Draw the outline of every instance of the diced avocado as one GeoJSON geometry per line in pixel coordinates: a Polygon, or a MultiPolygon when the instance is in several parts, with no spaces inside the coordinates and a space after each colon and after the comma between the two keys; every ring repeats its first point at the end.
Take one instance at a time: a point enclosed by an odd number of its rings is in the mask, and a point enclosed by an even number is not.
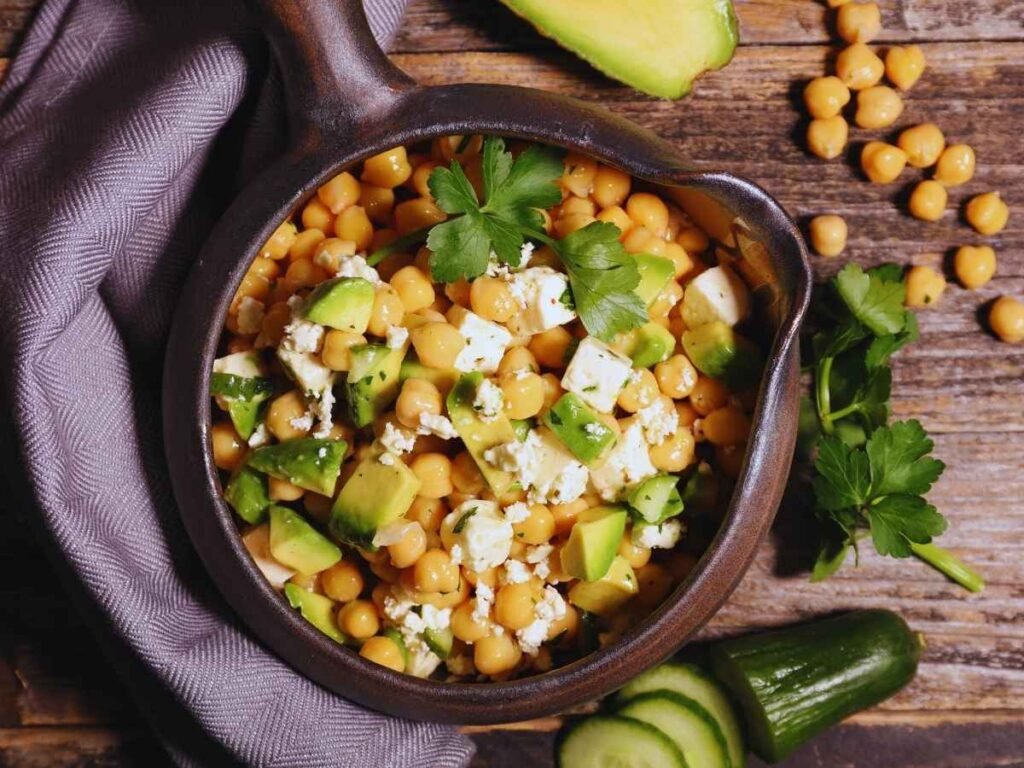
{"type": "MultiPolygon", "coordinates": [[[[273,380],[257,375],[251,376],[215,370],[211,376],[210,391],[220,406],[228,411],[234,427],[241,437],[248,439],[254,430],[262,409],[262,405],[273,393],[273,380]]],[[[215,366],[223,361],[229,361],[220,366],[250,372],[255,371],[259,372],[258,361],[254,353],[238,353],[216,361],[215,366]]]]}
{"type": "Polygon", "coordinates": [[[287,481],[294,485],[325,496],[333,496],[347,444],[344,440],[301,438],[256,448],[248,457],[248,465],[273,477],[287,481]]]}
{"type": "Polygon", "coordinates": [[[633,255],[641,278],[634,291],[647,306],[652,303],[674,275],[675,266],[670,259],[643,253],[633,255]]]}
{"type": "Polygon", "coordinates": [[[252,558],[254,563],[271,586],[277,589],[282,589],[287,581],[295,575],[295,571],[276,561],[270,553],[270,523],[262,523],[245,533],[242,537],[243,544],[252,558]]]}
{"type": "Polygon", "coordinates": [[[656,322],[648,322],[636,330],[631,348],[627,353],[632,360],[634,368],[649,368],[669,358],[675,349],[676,340],[671,331],[656,322]]]}
{"type": "Polygon", "coordinates": [[[401,365],[405,354],[406,345],[394,349],[381,344],[355,345],[350,349],[352,364],[348,374],[347,387],[348,403],[354,424],[361,428],[371,423],[393,403],[399,394],[401,365]]]}
{"type": "Polygon", "coordinates": [[[314,528],[298,513],[286,507],[274,505],[269,508],[270,522],[270,551],[275,560],[305,575],[312,575],[332,566],[341,559],[341,551],[337,546],[314,528]]]}
{"type": "Polygon", "coordinates": [[[371,283],[365,279],[352,277],[339,277],[320,283],[306,300],[303,311],[306,319],[320,325],[361,335],[366,331],[373,307],[375,292],[371,283]]]}
{"type": "Polygon", "coordinates": [[[450,420],[494,493],[501,496],[516,482],[512,474],[493,467],[484,457],[485,451],[496,446],[516,441],[517,434],[508,418],[502,413],[490,421],[483,421],[472,407],[477,390],[483,378],[483,373],[473,372],[462,376],[448,395],[447,406],[450,420]]]}
{"type": "Polygon", "coordinates": [[[247,466],[243,466],[237,473],[232,476],[224,490],[224,497],[228,503],[242,519],[251,524],[258,524],[264,521],[267,515],[267,509],[272,503],[268,496],[267,481],[264,475],[247,466]]]}
{"type": "Polygon", "coordinates": [[[637,517],[650,524],[658,524],[681,513],[684,507],[683,502],[677,488],[678,476],[663,474],[645,480],[631,491],[627,499],[630,507],[635,511],[637,517]]]}
{"type": "Polygon", "coordinates": [[[451,653],[454,637],[451,628],[439,629],[428,629],[423,632],[423,640],[433,653],[443,660],[448,658],[451,653]]]}
{"type": "Polygon", "coordinates": [[[392,640],[399,648],[403,659],[403,663],[408,667],[409,661],[409,652],[403,637],[399,631],[393,627],[389,627],[383,630],[382,635],[392,640]]]}
{"type": "Polygon", "coordinates": [[[547,411],[543,418],[544,422],[558,438],[577,458],[586,463],[592,462],[603,456],[616,440],[615,432],[597,417],[594,411],[575,394],[567,392],[547,411]]]}
{"type": "Polygon", "coordinates": [[[523,442],[526,440],[529,433],[536,425],[534,419],[511,419],[510,422],[517,438],[519,442],[523,442]]]}
{"type": "Polygon", "coordinates": [[[572,528],[568,541],[561,550],[560,558],[563,571],[571,577],[587,581],[595,581],[604,577],[617,553],[625,528],[627,514],[624,508],[616,506],[599,506],[581,512],[572,528]]]}
{"type": "Polygon", "coordinates": [[[228,412],[234,428],[242,438],[248,440],[256,429],[257,424],[261,419],[266,406],[265,401],[243,401],[233,400],[228,402],[228,412]]]}
{"type": "Polygon", "coordinates": [[[682,333],[682,344],[687,356],[698,370],[708,376],[722,381],[731,388],[740,389],[757,382],[762,366],[762,356],[757,346],[724,323],[716,321],[682,333]]]}
{"type": "Polygon", "coordinates": [[[343,542],[373,550],[373,540],[377,530],[404,515],[412,504],[421,485],[419,478],[400,459],[388,464],[379,462],[378,457],[371,455],[360,462],[353,475],[344,485],[333,506],[328,525],[332,534],[343,542]]]}
{"type": "Polygon", "coordinates": [[[730,0],[646,0],[641,3],[624,3],[618,0],[501,0],[511,9],[537,27],[539,31],[575,53],[603,72],[652,96],[676,99],[688,94],[694,81],[705,71],[719,69],[731,60],[739,39],[738,24],[730,0]]]}
{"type": "Polygon", "coordinates": [[[337,626],[334,610],[336,606],[335,602],[324,596],[307,590],[295,584],[287,583],[284,587],[285,595],[291,607],[299,609],[302,616],[312,625],[329,637],[339,643],[345,644],[347,639],[337,626]]]}
{"type": "Polygon", "coordinates": [[[632,567],[622,556],[616,555],[612,560],[604,577],[594,581],[579,581],[569,589],[569,602],[582,610],[595,614],[604,616],[614,612],[638,592],[638,582],[632,567]]]}
{"type": "Polygon", "coordinates": [[[685,289],[680,310],[682,318],[688,328],[695,329],[707,323],[722,322],[729,326],[734,326],[747,317],[750,311],[750,292],[744,281],[727,266],[719,265],[701,273],[688,284],[685,289]]]}
{"type": "Polygon", "coordinates": [[[430,382],[436,386],[443,396],[447,395],[460,377],[460,372],[454,369],[444,369],[428,367],[411,357],[402,361],[400,371],[400,382],[404,383],[407,379],[422,379],[430,382]]]}

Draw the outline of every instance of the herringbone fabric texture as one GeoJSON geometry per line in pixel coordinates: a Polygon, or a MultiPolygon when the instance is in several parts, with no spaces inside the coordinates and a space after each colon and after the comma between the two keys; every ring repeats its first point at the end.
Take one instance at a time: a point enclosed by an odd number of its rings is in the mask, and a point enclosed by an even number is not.
{"type": "MultiPolygon", "coordinates": [[[[317,688],[262,648],[236,623],[199,566],[176,512],[164,466],[159,401],[163,347],[179,288],[209,228],[237,190],[279,147],[282,122],[279,93],[263,42],[236,0],[46,0],[0,90],[0,283],[2,380],[21,460],[21,473],[46,539],[128,686],[177,763],[193,765],[424,767],[465,765],[471,745],[447,727],[399,721],[365,710],[317,688]]],[[[384,39],[397,25],[405,0],[366,0],[375,34],[384,39]]]]}

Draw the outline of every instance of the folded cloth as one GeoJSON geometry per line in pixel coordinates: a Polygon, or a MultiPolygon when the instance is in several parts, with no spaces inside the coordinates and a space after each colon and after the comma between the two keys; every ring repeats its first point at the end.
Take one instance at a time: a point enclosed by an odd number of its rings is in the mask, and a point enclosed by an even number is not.
{"type": "MultiPolygon", "coordinates": [[[[26,496],[53,561],[83,606],[113,664],[175,761],[184,765],[424,767],[465,765],[472,753],[472,744],[448,727],[400,721],[362,708],[315,686],[262,647],[243,629],[211,585],[187,540],[170,491],[162,449],[159,395],[164,344],[179,288],[208,230],[247,177],[266,164],[281,145],[283,113],[279,87],[262,38],[237,0],[45,0],[0,89],[0,239],[5,260],[0,275],[2,382],[26,496]]],[[[396,27],[406,0],[366,0],[377,39],[384,39],[396,27]]]]}

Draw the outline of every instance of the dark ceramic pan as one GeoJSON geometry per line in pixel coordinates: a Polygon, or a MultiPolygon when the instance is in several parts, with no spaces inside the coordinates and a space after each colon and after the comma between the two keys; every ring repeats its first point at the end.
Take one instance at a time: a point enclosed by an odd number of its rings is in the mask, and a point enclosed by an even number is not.
{"type": "Polygon", "coordinates": [[[262,0],[254,4],[284,75],[291,133],[290,150],[239,196],[210,235],[184,289],[167,350],[164,385],[165,448],[177,501],[194,546],[227,602],[266,645],[302,673],[332,691],[373,708],[408,718],[464,723],[490,723],[531,718],[555,713],[612,691],[643,670],[665,659],[702,627],[736,587],[775,515],[789,470],[798,414],[798,330],[808,302],[810,277],[804,244],[791,219],[764,190],[725,172],[697,172],[688,167],[677,149],[636,125],[600,109],[566,97],[523,88],[477,85],[421,88],[393,66],[374,43],[358,0],[262,0]],[[334,173],[384,149],[446,134],[500,134],[570,148],[621,168],[635,176],[671,188],[685,208],[696,194],[714,202],[718,214],[700,223],[734,243],[739,268],[754,288],[769,354],[761,386],[747,456],[721,528],[700,563],[664,604],[616,644],[551,672],[511,682],[484,684],[448,684],[401,675],[366,661],[312,628],[271,588],[248,557],[225,502],[209,446],[210,405],[208,382],[227,308],[247,266],[274,228],[334,173]]]}

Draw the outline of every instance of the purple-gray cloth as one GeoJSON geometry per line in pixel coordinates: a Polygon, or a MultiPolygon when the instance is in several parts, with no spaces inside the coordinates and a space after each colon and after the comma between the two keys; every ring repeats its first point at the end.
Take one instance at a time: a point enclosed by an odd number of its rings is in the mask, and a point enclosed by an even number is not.
{"type": "MultiPolygon", "coordinates": [[[[265,45],[239,2],[225,0],[45,0],[0,90],[0,241],[4,255],[0,279],[0,375],[13,441],[22,466],[15,471],[52,558],[143,713],[177,762],[184,765],[351,766],[359,768],[461,766],[469,761],[473,746],[449,727],[396,720],[362,708],[317,687],[263,648],[241,627],[208,580],[187,539],[170,491],[163,455],[159,403],[163,349],[180,286],[209,229],[235,193],[281,147],[283,120],[279,88],[265,45]]],[[[366,0],[377,39],[385,39],[397,27],[405,0],[366,0]]]]}

